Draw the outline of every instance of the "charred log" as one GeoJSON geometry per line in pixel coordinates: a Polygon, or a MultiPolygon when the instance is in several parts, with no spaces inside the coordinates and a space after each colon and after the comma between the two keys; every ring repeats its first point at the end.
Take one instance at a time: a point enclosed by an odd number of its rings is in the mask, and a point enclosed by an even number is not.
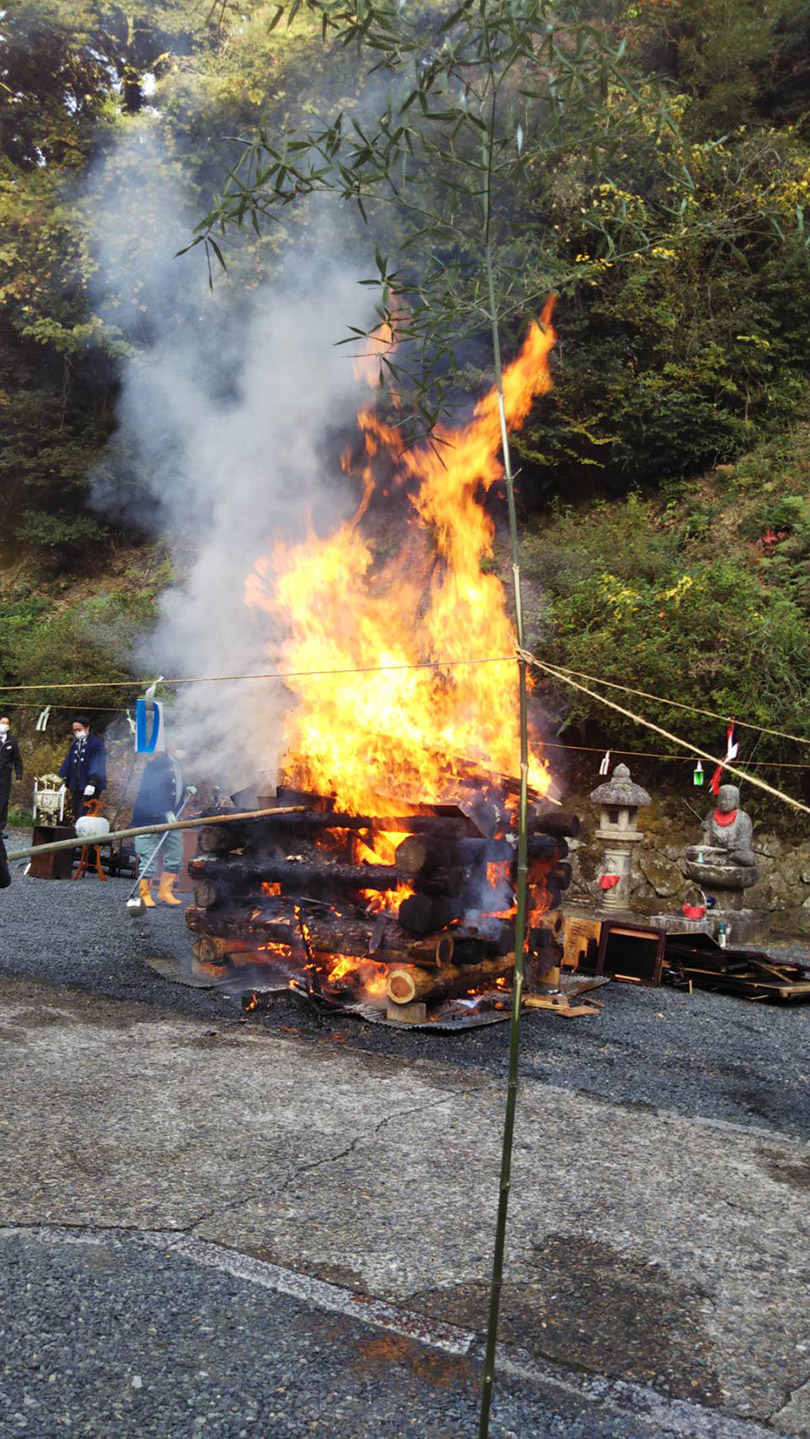
{"type": "Polygon", "coordinates": [[[462,901],[456,899],[419,893],[404,899],[399,907],[398,918],[402,928],[412,933],[425,934],[440,929],[463,916],[465,907],[462,901]]]}
{"type": "Polygon", "coordinates": [[[577,815],[554,810],[545,812],[531,810],[528,817],[528,826],[530,833],[548,835],[558,837],[571,837],[575,838],[580,834],[581,822],[577,815]]]}
{"type": "Polygon", "coordinates": [[[245,949],[255,950],[264,943],[284,946],[299,956],[306,953],[355,956],[388,963],[404,960],[419,965],[438,965],[449,962],[453,955],[454,942],[453,935],[441,934],[421,942],[413,941],[393,924],[388,925],[380,943],[375,943],[376,920],[345,915],[320,906],[302,906],[289,899],[279,898],[254,906],[228,905],[214,911],[190,906],[186,913],[186,924],[192,932],[216,939],[222,954],[245,949]]]}

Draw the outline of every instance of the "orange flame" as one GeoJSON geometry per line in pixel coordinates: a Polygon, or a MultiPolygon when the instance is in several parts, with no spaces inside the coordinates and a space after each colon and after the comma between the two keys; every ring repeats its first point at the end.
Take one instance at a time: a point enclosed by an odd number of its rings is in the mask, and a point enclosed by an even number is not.
{"type": "MultiPolygon", "coordinates": [[[[365,409],[359,418],[366,459],[361,472],[365,490],[358,514],[324,539],[311,534],[304,544],[277,543],[272,556],[260,559],[245,585],[245,602],[272,615],[286,634],[272,656],[297,701],[286,719],[284,768],[294,785],[337,796],[338,806],[357,813],[396,813],[396,799],[447,800],[471,762],[490,772],[515,774],[519,749],[515,636],[501,580],[491,571],[496,528],[481,499],[501,479],[499,399],[493,389],[477,405],[467,427],[437,431],[435,446],[403,451],[400,432],[365,409]],[[399,521],[393,545],[391,530],[374,547],[358,526],[372,499],[374,460],[381,455],[395,472],[397,496],[411,508],[406,529],[399,521]],[[503,660],[499,663],[452,663],[469,660],[503,660]]],[[[548,306],[541,324],[533,323],[520,353],[503,375],[506,425],[519,430],[536,398],[550,390],[549,354],[555,339],[548,306]]],[[[529,784],[544,793],[550,781],[543,758],[532,754],[529,784]]]]}

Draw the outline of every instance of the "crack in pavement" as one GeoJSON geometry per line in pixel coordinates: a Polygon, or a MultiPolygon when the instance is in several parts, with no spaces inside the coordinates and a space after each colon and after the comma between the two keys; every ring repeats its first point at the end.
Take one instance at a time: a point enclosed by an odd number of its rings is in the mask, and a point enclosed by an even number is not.
{"type": "MultiPolygon", "coordinates": [[[[397,1111],[396,1115],[390,1114],[383,1116],[371,1130],[367,1130],[353,1139],[340,1152],[300,1166],[293,1170],[281,1186],[279,1192],[284,1194],[299,1176],[328,1164],[335,1163],[355,1152],[359,1145],[364,1142],[375,1139],[393,1119],[399,1121],[414,1113],[425,1113],[446,1104],[455,1098],[457,1091],[453,1091],[436,1100],[397,1111]]],[[[486,1086],[468,1087],[463,1091],[464,1097],[481,1092],[486,1086]]]]}
{"type": "Polygon", "coordinates": [[[810,1372],[795,1388],[793,1388],[785,1391],[787,1397],[776,1408],[770,1412],[764,1422],[769,1424],[779,1420],[779,1416],[792,1404],[794,1400],[810,1387],[810,1372]]]}
{"type": "MultiPolygon", "coordinates": [[[[328,1164],[333,1164],[353,1153],[364,1142],[371,1142],[394,1118],[398,1121],[411,1114],[427,1112],[448,1103],[460,1092],[465,1097],[483,1092],[489,1085],[483,1084],[479,1086],[469,1086],[460,1091],[454,1090],[433,1101],[383,1116],[372,1129],[368,1129],[357,1135],[341,1150],[317,1160],[296,1167],[276,1189],[278,1195],[286,1194],[291,1186],[299,1176],[328,1164]]],[[[186,1225],[177,1227],[177,1232],[195,1235],[203,1224],[214,1217],[231,1213],[249,1204],[265,1195],[270,1182],[269,1177],[262,1185],[234,1200],[217,1205],[193,1219],[186,1225]]]]}

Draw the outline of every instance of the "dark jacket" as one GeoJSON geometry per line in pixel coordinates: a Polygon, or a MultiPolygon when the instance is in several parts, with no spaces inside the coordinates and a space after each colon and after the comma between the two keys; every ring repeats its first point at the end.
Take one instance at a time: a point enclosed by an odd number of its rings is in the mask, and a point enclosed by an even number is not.
{"type": "Polygon", "coordinates": [[[175,813],[180,805],[183,792],[183,778],[180,766],[168,753],[162,753],[147,763],[142,776],[132,815],[132,826],[136,827],[165,821],[168,813],[175,813]]]}
{"type": "Polygon", "coordinates": [[[74,740],[58,772],[66,782],[67,789],[72,793],[82,793],[87,785],[94,784],[97,796],[106,786],[106,763],[104,742],[100,737],[91,732],[85,741],[74,740]]]}
{"type": "Polygon", "coordinates": [[[16,778],[21,779],[23,775],[23,767],[17,739],[9,732],[0,743],[0,780],[13,767],[16,778]]]}

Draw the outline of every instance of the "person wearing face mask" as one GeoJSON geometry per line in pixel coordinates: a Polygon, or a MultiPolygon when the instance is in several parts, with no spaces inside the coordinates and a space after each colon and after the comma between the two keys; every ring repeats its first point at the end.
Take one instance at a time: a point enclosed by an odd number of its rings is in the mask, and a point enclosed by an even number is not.
{"type": "Polygon", "coordinates": [[[64,780],[71,795],[74,821],[85,813],[87,800],[99,798],[106,785],[106,760],[104,743],[101,737],[91,733],[89,723],[84,716],[77,716],[72,723],[73,740],[58,773],[64,780]]]}
{"type": "Polygon", "coordinates": [[[23,775],[23,767],[18,742],[11,732],[9,716],[2,715],[0,719],[0,837],[5,830],[13,771],[18,781],[23,775]]]}

